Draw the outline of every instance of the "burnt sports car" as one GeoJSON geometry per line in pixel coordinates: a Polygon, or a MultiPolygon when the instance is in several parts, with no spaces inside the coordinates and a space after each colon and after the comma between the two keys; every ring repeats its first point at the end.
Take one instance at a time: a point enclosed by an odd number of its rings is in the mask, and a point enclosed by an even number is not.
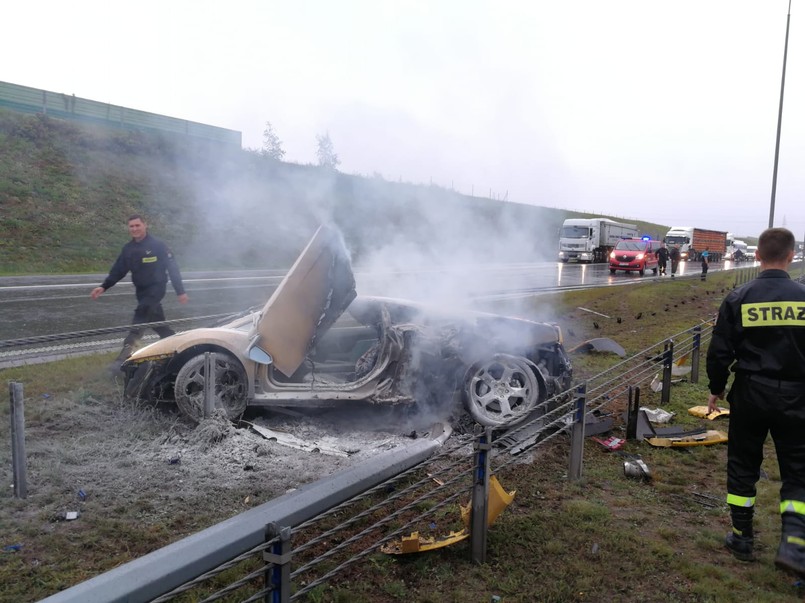
{"type": "Polygon", "coordinates": [[[488,426],[510,425],[525,420],[548,398],[571,387],[572,367],[558,326],[479,312],[448,312],[412,302],[385,298],[356,296],[354,276],[343,240],[336,230],[322,225],[263,308],[216,327],[192,329],[158,341],[138,350],[123,364],[126,396],[142,400],[175,403],[188,418],[199,422],[212,407],[223,409],[231,420],[241,416],[247,407],[319,408],[359,401],[374,404],[408,404],[438,411],[453,411],[460,399],[476,422],[488,426]]]}

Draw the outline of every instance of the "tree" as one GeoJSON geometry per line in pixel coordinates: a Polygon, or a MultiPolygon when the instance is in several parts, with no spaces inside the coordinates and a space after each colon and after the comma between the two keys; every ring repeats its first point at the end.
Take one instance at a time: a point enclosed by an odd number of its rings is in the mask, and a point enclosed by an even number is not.
{"type": "Polygon", "coordinates": [[[334,151],[333,145],[328,132],[323,135],[317,135],[318,148],[317,152],[318,162],[319,166],[335,170],[340,163],[338,156],[334,151]]]}
{"type": "Polygon", "coordinates": [[[266,127],[263,133],[263,146],[261,152],[262,155],[278,161],[281,161],[285,154],[282,143],[275,132],[271,123],[266,121],[266,127]]]}

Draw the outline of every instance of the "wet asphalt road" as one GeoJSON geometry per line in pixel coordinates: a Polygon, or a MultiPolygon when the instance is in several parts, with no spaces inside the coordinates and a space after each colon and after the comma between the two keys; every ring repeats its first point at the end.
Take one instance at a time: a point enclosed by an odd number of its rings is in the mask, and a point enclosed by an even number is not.
{"type": "MultiPolygon", "coordinates": [[[[464,305],[474,298],[522,293],[545,289],[627,283],[656,278],[650,273],[642,277],[635,273],[610,275],[607,264],[568,264],[546,262],[526,264],[455,266],[449,268],[423,269],[381,273],[355,269],[358,293],[464,305]]],[[[42,275],[18,277],[0,277],[0,341],[129,325],[136,302],[133,287],[128,279],[119,283],[96,301],[90,299],[89,292],[103,280],[104,274],[87,275],[42,275]]],[[[279,283],[285,271],[241,271],[222,273],[189,272],[182,275],[191,302],[180,306],[170,285],[163,304],[168,319],[194,318],[241,312],[255,306],[262,306],[279,283]]],[[[699,273],[699,265],[682,263],[679,274],[699,273]]],[[[711,271],[734,268],[727,262],[711,265],[711,271]]]]}

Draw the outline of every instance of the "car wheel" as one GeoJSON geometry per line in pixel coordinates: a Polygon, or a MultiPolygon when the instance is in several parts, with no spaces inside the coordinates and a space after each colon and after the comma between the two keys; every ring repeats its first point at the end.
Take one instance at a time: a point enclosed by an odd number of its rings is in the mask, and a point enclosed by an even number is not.
{"type": "MultiPolygon", "coordinates": [[[[211,352],[211,359],[214,369],[214,408],[225,410],[228,419],[235,419],[243,413],[247,404],[248,381],[244,368],[238,360],[228,354],[211,352]]],[[[176,377],[174,392],[176,402],[180,410],[191,419],[199,423],[204,417],[204,391],[207,379],[205,372],[205,354],[200,354],[189,359],[179,370],[176,377]]]]}
{"type": "Polygon", "coordinates": [[[638,270],[639,275],[642,276],[644,275],[646,269],[642,268],[638,270]]]}
{"type": "Polygon", "coordinates": [[[658,267],[655,267],[651,270],[653,270],[653,275],[655,275],[655,277],[658,273],[658,267]]]}
{"type": "Polygon", "coordinates": [[[474,364],[466,373],[464,384],[465,404],[468,411],[475,421],[481,425],[494,427],[505,424],[514,424],[527,418],[540,401],[540,384],[534,372],[533,365],[525,358],[501,354],[497,354],[487,360],[474,364]]]}
{"type": "Polygon", "coordinates": [[[613,274],[614,275],[616,271],[615,269],[610,269],[610,274],[613,274]]]}

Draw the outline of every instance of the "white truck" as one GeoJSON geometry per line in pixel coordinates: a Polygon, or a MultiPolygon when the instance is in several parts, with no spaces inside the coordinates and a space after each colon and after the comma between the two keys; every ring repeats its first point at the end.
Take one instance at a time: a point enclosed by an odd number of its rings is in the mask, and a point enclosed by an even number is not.
{"type": "Polygon", "coordinates": [[[605,218],[594,218],[580,219],[565,219],[561,229],[559,239],[559,260],[565,263],[572,260],[580,262],[594,263],[607,262],[610,253],[619,240],[626,238],[638,238],[637,226],[630,224],[621,223],[605,218]]]}
{"type": "Polygon", "coordinates": [[[703,251],[708,250],[710,261],[717,262],[721,261],[727,252],[727,232],[710,230],[687,226],[671,226],[664,239],[669,248],[679,245],[682,261],[699,261],[703,251]]]}
{"type": "Polygon", "coordinates": [[[749,258],[748,257],[747,245],[743,240],[734,239],[732,243],[732,247],[728,259],[735,261],[741,261],[749,258]]]}

